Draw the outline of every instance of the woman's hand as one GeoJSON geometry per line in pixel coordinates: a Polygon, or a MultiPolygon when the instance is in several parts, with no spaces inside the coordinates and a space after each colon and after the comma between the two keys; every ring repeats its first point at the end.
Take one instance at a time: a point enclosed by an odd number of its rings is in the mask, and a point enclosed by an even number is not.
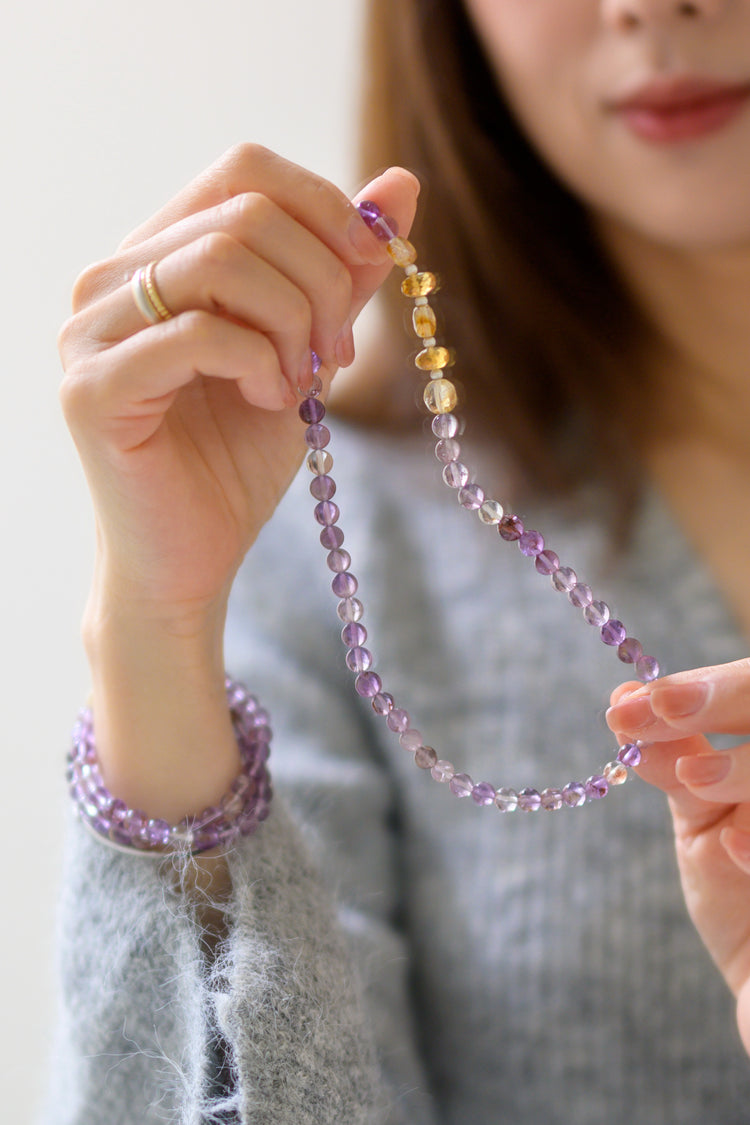
{"type": "Polygon", "coordinates": [[[678,860],[686,902],[691,918],[737,1000],[738,1023],[745,1048],[750,1054],[750,741],[724,751],[715,751],[705,736],[710,733],[724,733],[745,738],[750,734],[750,658],[735,663],[673,675],[646,687],[633,683],[622,685],[613,694],[607,721],[618,736],[650,743],[638,774],[667,793],[673,818],[678,860]]]}
{"type": "MultiPolygon", "coordinates": [[[[256,145],[233,149],[124,242],[113,257],[86,270],[75,287],[74,315],[61,331],[60,348],[66,373],[62,389],[63,409],[83,460],[96,509],[100,570],[112,592],[141,602],[159,615],[179,616],[223,599],[240,561],[287,488],[303,454],[302,427],[294,407],[298,386],[310,386],[310,346],[321,356],[326,388],[336,368],[353,361],[352,321],[388,272],[390,259],[349,202],[335,187],[256,145]],[[129,281],[136,268],[154,260],[159,291],[175,318],[149,327],[131,297],[129,281]]],[[[410,174],[392,169],[365,190],[408,230],[413,216],[418,186],[410,174]]]]}
{"type": "MultiPolygon", "coordinates": [[[[91,670],[97,744],[106,782],[118,796],[156,816],[177,819],[219,799],[238,770],[238,756],[224,696],[222,641],[226,603],[235,571],[285,491],[304,454],[303,427],[296,408],[298,387],[310,387],[312,347],[321,358],[324,394],[337,367],[353,361],[352,321],[390,270],[390,258],[346,197],[330,184],[258,146],[246,145],[230,151],[123,242],[113,257],[87,269],[76,284],[73,315],[61,332],[60,349],[66,373],[61,394],[65,415],[81,455],[95,507],[98,555],[83,629],[91,670]],[[157,288],[172,318],[150,325],[136,306],[129,281],[137,269],[154,261],[157,288]]],[[[394,168],[370,183],[361,195],[374,199],[408,233],[419,187],[411,174],[394,168]]]]}

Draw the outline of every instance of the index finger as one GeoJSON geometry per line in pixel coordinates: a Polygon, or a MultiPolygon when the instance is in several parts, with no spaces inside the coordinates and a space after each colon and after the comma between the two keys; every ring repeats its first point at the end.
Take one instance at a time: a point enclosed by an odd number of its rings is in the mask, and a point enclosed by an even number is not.
{"type": "Polygon", "coordinates": [[[238,195],[253,192],[265,194],[290,215],[329,245],[349,265],[382,264],[384,257],[383,247],[361,218],[349,199],[331,183],[259,145],[247,143],[233,147],[198,176],[158,211],[124,239],[118,250],[128,250],[147,241],[176,223],[198,212],[215,207],[238,195]]]}

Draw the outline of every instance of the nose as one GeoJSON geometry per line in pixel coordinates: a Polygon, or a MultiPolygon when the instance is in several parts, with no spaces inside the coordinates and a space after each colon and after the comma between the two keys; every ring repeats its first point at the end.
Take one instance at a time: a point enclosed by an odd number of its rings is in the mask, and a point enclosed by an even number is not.
{"type": "Polygon", "coordinates": [[[654,22],[691,21],[696,22],[715,18],[722,13],[728,0],[603,0],[602,5],[603,16],[610,25],[622,30],[632,30],[654,22]]]}

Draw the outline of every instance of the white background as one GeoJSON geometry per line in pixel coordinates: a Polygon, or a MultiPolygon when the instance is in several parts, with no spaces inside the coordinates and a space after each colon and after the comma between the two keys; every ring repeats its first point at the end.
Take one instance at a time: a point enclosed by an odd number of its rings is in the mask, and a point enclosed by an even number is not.
{"type": "Polygon", "coordinates": [[[1,510],[0,532],[2,825],[0,929],[2,1021],[0,1035],[0,1118],[15,1125],[32,1123],[44,1088],[47,1049],[54,1011],[54,920],[63,820],[68,813],[62,780],[64,755],[72,719],[88,688],[78,629],[91,566],[92,522],[82,474],[59,413],[57,394],[60,371],[55,344],[56,329],[67,314],[71,284],[82,266],[111,252],[120,238],[230,145],[244,139],[255,139],[326,175],[348,191],[354,188],[353,142],[357,105],[361,0],[242,0],[131,0],[126,4],[87,0],[40,0],[33,4],[15,4],[5,13],[0,41],[0,215],[2,219],[0,404],[1,510]]]}

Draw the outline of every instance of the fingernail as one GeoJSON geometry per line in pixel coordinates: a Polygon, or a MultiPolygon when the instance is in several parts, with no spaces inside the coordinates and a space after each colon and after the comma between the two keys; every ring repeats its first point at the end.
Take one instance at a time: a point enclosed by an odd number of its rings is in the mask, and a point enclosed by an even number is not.
{"type": "Polygon", "coordinates": [[[621,700],[607,711],[606,718],[609,725],[621,732],[641,731],[657,721],[651,708],[649,697],[640,697],[621,700]]]}
{"type": "Polygon", "coordinates": [[[675,718],[684,717],[697,713],[705,704],[709,691],[709,684],[700,682],[692,682],[660,685],[656,691],[656,702],[659,714],[666,718],[675,718]]]}
{"type": "Polygon", "coordinates": [[[676,773],[679,780],[688,785],[707,785],[716,783],[724,779],[728,775],[731,765],[730,757],[718,752],[713,754],[703,754],[680,758],[676,764],[676,773]]]}
{"type": "Polygon", "coordinates": [[[365,262],[372,264],[380,264],[386,257],[385,250],[368,228],[359,214],[355,212],[350,221],[348,232],[350,242],[357,253],[365,262]]]}
{"type": "Polygon", "coordinates": [[[337,362],[340,367],[348,367],[353,361],[355,357],[355,352],[351,322],[347,321],[346,325],[340,331],[334,343],[334,352],[337,362]]]}

